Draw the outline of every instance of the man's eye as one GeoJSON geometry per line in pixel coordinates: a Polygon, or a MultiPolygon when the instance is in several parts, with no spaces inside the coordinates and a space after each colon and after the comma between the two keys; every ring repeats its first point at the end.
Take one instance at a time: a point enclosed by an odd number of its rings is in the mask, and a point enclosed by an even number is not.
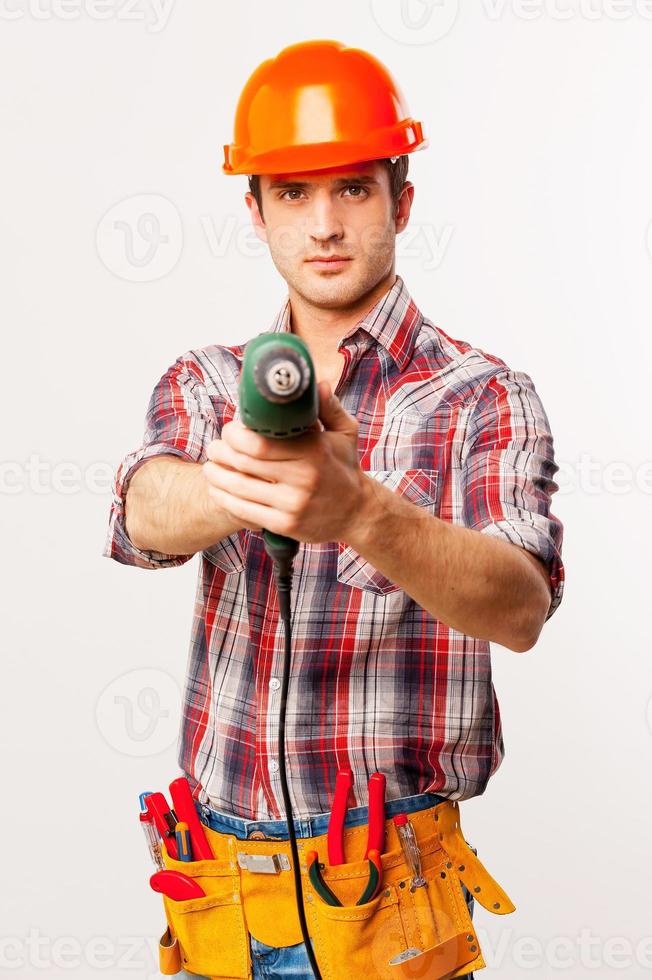
{"type": "MultiPolygon", "coordinates": [[[[350,196],[357,198],[369,195],[367,189],[360,185],[356,184],[352,184],[347,186],[344,190],[353,192],[350,196]]],[[[302,193],[301,189],[297,188],[290,188],[283,192],[279,195],[280,199],[285,199],[287,195],[298,195],[300,196],[286,198],[289,200],[299,200],[302,193]]]]}

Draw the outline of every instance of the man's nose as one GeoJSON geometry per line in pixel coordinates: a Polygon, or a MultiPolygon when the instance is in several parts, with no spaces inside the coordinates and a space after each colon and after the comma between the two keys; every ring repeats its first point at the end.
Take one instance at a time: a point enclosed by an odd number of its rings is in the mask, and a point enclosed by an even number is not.
{"type": "Polygon", "coordinates": [[[314,198],[308,221],[307,231],[315,241],[327,241],[333,238],[341,238],[344,230],[339,209],[329,193],[317,193],[314,198]]]}

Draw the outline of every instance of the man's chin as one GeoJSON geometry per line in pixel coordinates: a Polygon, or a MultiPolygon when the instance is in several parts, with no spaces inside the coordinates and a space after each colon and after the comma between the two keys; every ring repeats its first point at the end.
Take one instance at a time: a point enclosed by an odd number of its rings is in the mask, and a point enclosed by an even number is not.
{"type": "Polygon", "coordinates": [[[325,308],[332,307],[336,308],[354,302],[364,291],[363,284],[345,274],[334,274],[321,276],[310,273],[306,276],[302,276],[300,282],[297,286],[297,290],[309,301],[325,308]]]}

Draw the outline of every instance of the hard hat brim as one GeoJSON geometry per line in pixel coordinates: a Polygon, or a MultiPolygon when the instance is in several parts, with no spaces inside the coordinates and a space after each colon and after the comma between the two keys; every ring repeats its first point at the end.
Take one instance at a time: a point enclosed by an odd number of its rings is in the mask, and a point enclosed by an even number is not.
{"type": "Polygon", "coordinates": [[[423,134],[421,123],[408,118],[398,126],[374,135],[372,139],[362,139],[358,142],[325,142],[278,148],[262,153],[248,153],[235,144],[224,145],[224,162],[221,170],[227,174],[263,175],[294,173],[324,169],[398,156],[427,148],[430,142],[423,134]]]}

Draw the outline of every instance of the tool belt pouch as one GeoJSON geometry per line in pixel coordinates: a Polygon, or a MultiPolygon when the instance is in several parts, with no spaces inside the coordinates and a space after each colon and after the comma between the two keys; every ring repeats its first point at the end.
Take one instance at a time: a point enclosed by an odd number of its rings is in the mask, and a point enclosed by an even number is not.
{"type": "Polygon", "coordinates": [[[227,856],[223,859],[182,862],[172,858],[162,847],[163,859],[167,869],[179,871],[195,880],[206,894],[200,897],[179,901],[162,896],[169,928],[159,943],[159,962],[161,974],[174,975],[182,968],[190,973],[208,976],[215,980],[248,980],[252,976],[249,940],[241,897],[239,870],[236,863],[227,856]]]}
{"type": "MultiPolygon", "coordinates": [[[[362,977],[410,980],[449,980],[483,968],[485,964],[462,888],[462,882],[479,903],[493,913],[502,914],[514,911],[514,906],[506,894],[488,873],[461,834],[458,805],[447,801],[431,809],[409,814],[421,853],[423,875],[427,885],[411,889],[412,874],[404,860],[400,843],[392,821],[386,822],[386,851],[382,854],[383,874],[381,891],[368,903],[356,905],[368,872],[368,861],[360,860],[330,867],[324,862],[322,878],[343,903],[342,907],[326,904],[310,883],[306,883],[306,916],[323,980],[358,980],[362,977]]],[[[367,831],[364,827],[345,830],[346,852],[363,858],[367,831]]]]}
{"type": "MultiPolygon", "coordinates": [[[[345,828],[343,837],[347,863],[329,867],[326,835],[297,841],[301,864],[305,914],[313,947],[323,980],[449,980],[483,968],[485,964],[462,888],[463,883],[480,905],[497,915],[514,911],[513,903],[486,870],[462,836],[457,803],[446,802],[409,815],[421,853],[422,873],[427,885],[411,889],[412,874],[405,861],[393,820],[386,821],[386,849],[382,855],[382,883],[373,900],[357,906],[369,874],[369,862],[364,859],[368,826],[345,828]],[[317,851],[322,878],[343,905],[328,905],[313,886],[307,873],[306,852],[317,851]]],[[[181,969],[220,980],[250,980],[252,974],[249,934],[268,946],[283,947],[300,943],[303,938],[298,917],[289,841],[279,840],[242,840],[204,828],[216,860],[178,862],[163,851],[165,866],[194,878],[206,893],[203,897],[180,901],[163,898],[169,928],[160,947],[160,968],[165,976],[181,969]]]]}

